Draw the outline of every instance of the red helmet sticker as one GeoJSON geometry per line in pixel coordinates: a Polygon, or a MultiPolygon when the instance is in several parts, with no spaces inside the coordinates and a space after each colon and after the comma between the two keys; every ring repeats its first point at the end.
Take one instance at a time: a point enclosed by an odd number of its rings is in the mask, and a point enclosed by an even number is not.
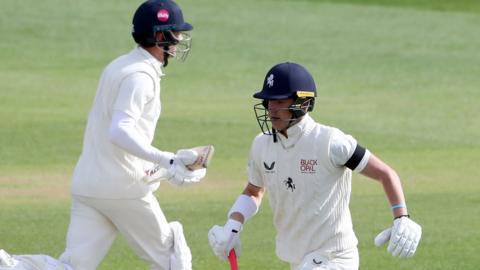
{"type": "Polygon", "coordinates": [[[157,16],[158,20],[162,22],[164,22],[168,20],[169,18],[169,13],[167,9],[162,9],[158,11],[157,16]]]}

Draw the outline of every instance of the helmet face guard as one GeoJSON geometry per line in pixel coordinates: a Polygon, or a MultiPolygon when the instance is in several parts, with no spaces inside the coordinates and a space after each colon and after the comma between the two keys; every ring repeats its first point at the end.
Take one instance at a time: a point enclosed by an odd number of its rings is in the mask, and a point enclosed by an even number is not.
{"type": "Polygon", "coordinates": [[[264,102],[260,103],[258,103],[254,105],[254,110],[257,122],[259,125],[263,133],[264,134],[268,135],[272,135],[273,134],[271,126],[271,120],[269,116],[266,108],[264,102]]]}
{"type": "Polygon", "coordinates": [[[163,31],[164,41],[155,41],[155,45],[163,48],[168,56],[183,62],[186,60],[191,49],[192,39],[188,33],[184,32],[179,32],[175,33],[171,31],[163,31]],[[169,46],[175,46],[175,50],[170,50],[169,46]]]}
{"type": "MultiPolygon", "coordinates": [[[[283,110],[288,110],[292,114],[292,118],[285,120],[288,124],[287,129],[291,126],[298,122],[298,120],[308,112],[313,110],[314,102],[314,98],[297,98],[294,103],[283,110]]],[[[273,130],[272,122],[268,114],[268,100],[263,100],[262,102],[254,105],[254,110],[257,122],[262,130],[263,134],[268,135],[272,135],[277,131],[273,130]]]]}

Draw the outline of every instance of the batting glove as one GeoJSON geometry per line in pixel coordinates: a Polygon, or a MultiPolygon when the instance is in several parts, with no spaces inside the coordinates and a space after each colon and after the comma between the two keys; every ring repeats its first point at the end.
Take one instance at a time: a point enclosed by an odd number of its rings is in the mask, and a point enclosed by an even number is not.
{"type": "Polygon", "coordinates": [[[194,164],[198,158],[198,153],[195,151],[191,149],[179,149],[175,155],[175,159],[181,162],[186,166],[194,164]]]}
{"type": "Polygon", "coordinates": [[[206,173],[206,168],[190,171],[182,162],[178,162],[175,158],[173,162],[168,171],[169,178],[168,176],[168,181],[173,184],[179,186],[196,183],[205,177],[206,173]]]}
{"type": "Polygon", "coordinates": [[[242,228],[242,223],[233,219],[229,219],[224,227],[219,226],[215,225],[209,230],[208,236],[209,242],[214,254],[221,259],[227,261],[228,259],[228,255],[232,249],[235,249],[236,256],[240,258],[241,248],[241,244],[239,234],[242,228]]]}
{"type": "Polygon", "coordinates": [[[393,256],[397,256],[402,258],[411,257],[414,255],[419,243],[421,237],[422,231],[421,226],[406,216],[404,216],[395,219],[392,227],[385,230],[376,236],[374,241],[376,246],[380,246],[388,242],[389,242],[387,249],[388,252],[392,253],[393,256]]]}

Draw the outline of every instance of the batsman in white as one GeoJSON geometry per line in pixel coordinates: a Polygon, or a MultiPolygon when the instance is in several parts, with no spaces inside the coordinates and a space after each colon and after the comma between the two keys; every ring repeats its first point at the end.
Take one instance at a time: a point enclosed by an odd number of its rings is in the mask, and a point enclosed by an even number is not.
{"type": "Polygon", "coordinates": [[[240,234],[244,223],[256,214],[264,194],[267,189],[273,214],[273,222],[277,232],[276,241],[276,254],[282,260],[289,263],[292,269],[359,269],[359,257],[357,247],[357,239],[354,232],[349,207],[352,171],[358,172],[381,183],[392,209],[393,219],[393,226],[380,234],[375,241],[378,246],[389,241],[387,250],[395,256],[410,257],[414,255],[421,236],[421,227],[409,217],[400,180],[396,172],[386,164],[362,146],[351,136],[344,133],[338,129],[317,123],[307,113],[313,110],[316,93],[316,87],[312,76],[302,65],[286,62],[274,66],[266,74],[262,90],[253,95],[263,101],[254,107],[258,122],[263,132],[254,139],[251,149],[248,165],[248,184],[229,211],[227,223],[222,227],[215,224],[209,232],[208,237],[214,254],[225,260],[231,249],[235,249],[236,255],[240,255],[240,234]]]}
{"type": "Polygon", "coordinates": [[[191,41],[190,35],[185,32],[193,29],[191,24],[184,22],[182,11],[179,6],[171,0],[151,0],[140,4],[133,17],[132,35],[137,45],[133,50],[111,62],[105,69],[100,79],[97,91],[89,117],[84,136],[83,149],[73,175],[71,191],[72,195],[71,218],[66,241],[66,249],[58,260],[46,255],[33,255],[11,256],[2,249],[0,253],[0,269],[37,270],[62,270],[66,269],[81,270],[95,270],[109,250],[118,233],[122,234],[138,256],[146,262],[151,270],[191,269],[191,254],[184,237],[181,224],[177,222],[168,223],[153,192],[159,187],[160,181],[164,179],[176,185],[198,182],[205,176],[206,169],[190,171],[185,166],[196,162],[197,152],[190,150],[179,150],[176,154],[159,150],[151,145],[161,110],[160,93],[160,79],[164,75],[162,68],[167,66],[169,57],[185,60],[190,49],[191,41]],[[161,168],[153,181],[145,181],[146,171],[155,164],[159,164],[161,168]]]}

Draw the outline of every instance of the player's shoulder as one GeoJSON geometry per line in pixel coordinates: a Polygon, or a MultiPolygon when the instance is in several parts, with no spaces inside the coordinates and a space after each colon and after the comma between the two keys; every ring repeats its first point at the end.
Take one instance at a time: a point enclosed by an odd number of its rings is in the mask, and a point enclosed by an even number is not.
{"type": "Polygon", "coordinates": [[[120,56],[119,56],[109,63],[111,64],[107,65],[112,67],[112,68],[128,70],[129,69],[144,71],[150,71],[150,70],[154,71],[154,68],[152,66],[145,58],[142,54],[139,48],[135,48],[129,52],[120,56]]]}
{"type": "Polygon", "coordinates": [[[343,135],[344,133],[339,128],[325,124],[321,123],[316,123],[314,130],[316,135],[329,136],[327,137],[334,136],[343,135]]]}
{"type": "Polygon", "coordinates": [[[253,140],[252,145],[253,148],[257,148],[266,146],[268,143],[273,141],[272,135],[265,134],[263,133],[258,133],[253,140]]]}
{"type": "Polygon", "coordinates": [[[272,140],[272,135],[265,134],[261,132],[262,133],[258,133],[253,140],[254,143],[264,143],[269,141],[267,140],[272,140]]]}
{"type": "Polygon", "coordinates": [[[132,52],[128,52],[130,53],[126,53],[117,57],[112,60],[111,61],[108,65],[109,66],[117,67],[118,66],[123,66],[127,65],[127,63],[131,61],[132,57],[132,52]]]}

